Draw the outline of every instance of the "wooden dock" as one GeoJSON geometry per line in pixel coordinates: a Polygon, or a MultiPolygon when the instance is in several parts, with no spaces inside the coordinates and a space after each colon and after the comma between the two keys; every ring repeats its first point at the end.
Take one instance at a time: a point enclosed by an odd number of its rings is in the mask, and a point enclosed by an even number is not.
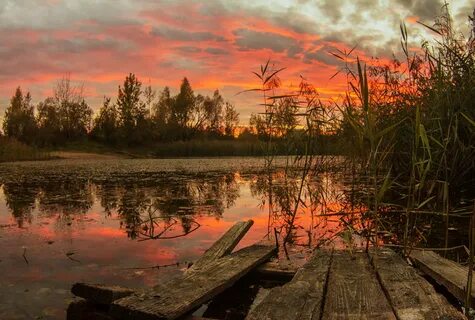
{"type": "MultiPolygon", "coordinates": [[[[467,266],[463,266],[453,261],[444,258],[432,251],[412,251],[410,257],[417,267],[429,277],[442,286],[455,297],[460,301],[464,301],[466,298],[466,292],[468,268],[467,266]]],[[[472,306],[475,306],[475,280],[472,280],[471,302],[472,306]]]]}
{"type": "Polygon", "coordinates": [[[323,320],[338,319],[391,319],[405,320],[420,319],[435,320],[466,319],[463,315],[456,309],[410,266],[391,250],[372,250],[369,254],[364,252],[334,251],[317,251],[306,265],[298,271],[292,280],[283,286],[271,289],[261,303],[254,307],[248,315],[247,320],[291,319],[302,320],[319,319],[323,320]]]}
{"type": "Polygon", "coordinates": [[[268,275],[283,275],[293,278],[285,284],[259,293],[245,319],[251,320],[278,320],[380,319],[409,320],[415,319],[448,320],[465,319],[465,317],[440,294],[436,292],[433,286],[421,276],[398,255],[389,249],[373,249],[368,252],[317,250],[305,265],[297,270],[286,267],[281,271],[278,263],[268,261],[275,252],[275,243],[260,243],[232,252],[240,240],[252,225],[252,220],[236,224],[225,234],[189,269],[180,277],[168,281],[154,288],[136,291],[121,287],[84,284],[74,284],[72,291],[75,295],[86,299],[71,305],[68,311],[68,319],[129,319],[142,320],[192,318],[190,314],[204,303],[208,302],[251,271],[268,275]],[[92,306],[102,306],[100,313],[92,306]]]}

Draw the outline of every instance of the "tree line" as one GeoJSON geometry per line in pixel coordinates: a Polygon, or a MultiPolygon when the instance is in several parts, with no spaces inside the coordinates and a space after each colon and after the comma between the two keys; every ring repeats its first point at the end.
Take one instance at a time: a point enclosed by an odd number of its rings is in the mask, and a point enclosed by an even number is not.
{"type": "Polygon", "coordinates": [[[212,96],[195,94],[186,76],[182,81],[179,92],[175,95],[171,94],[170,90],[167,86],[160,92],[155,91],[150,85],[146,86],[131,72],[119,87],[115,101],[110,97],[105,97],[102,105],[96,116],[85,99],[83,86],[73,86],[69,78],[64,78],[58,82],[53,91],[53,95],[34,106],[30,92],[25,93],[18,86],[5,112],[3,127],[4,134],[27,144],[39,146],[58,146],[70,142],[90,139],[109,145],[141,145],[160,141],[164,142],[189,140],[193,138],[233,139],[239,120],[239,115],[233,104],[225,100],[217,89],[212,96]]]}

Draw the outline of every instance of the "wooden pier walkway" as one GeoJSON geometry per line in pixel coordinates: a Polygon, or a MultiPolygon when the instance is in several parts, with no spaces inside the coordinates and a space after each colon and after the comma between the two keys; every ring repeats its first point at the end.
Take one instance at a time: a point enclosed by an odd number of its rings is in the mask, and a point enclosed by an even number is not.
{"type": "MultiPolygon", "coordinates": [[[[389,249],[373,249],[368,252],[317,250],[306,264],[298,270],[288,283],[262,292],[251,308],[246,319],[251,320],[325,320],[336,319],[453,320],[466,318],[441,295],[435,291],[434,287],[422,277],[398,255],[389,249]]],[[[267,243],[256,244],[231,253],[240,240],[252,225],[252,221],[237,223],[219,240],[183,275],[151,289],[136,291],[124,288],[83,284],[75,284],[72,289],[73,293],[98,305],[107,306],[97,319],[133,319],[137,320],[172,319],[181,319],[234,284],[238,280],[252,270],[281,274],[274,264],[265,269],[265,263],[275,252],[275,244],[267,243]]],[[[94,311],[82,309],[81,304],[72,304],[68,313],[68,319],[92,319],[99,314],[94,311]]]]}
{"type": "Polygon", "coordinates": [[[251,310],[246,319],[251,320],[288,319],[302,320],[319,319],[323,320],[338,319],[396,319],[400,320],[419,319],[435,320],[466,319],[463,315],[458,311],[423,278],[417,274],[416,270],[410,266],[391,250],[379,249],[372,251],[368,254],[364,252],[334,251],[317,251],[306,265],[298,271],[292,280],[283,286],[271,289],[261,303],[251,310]]]}

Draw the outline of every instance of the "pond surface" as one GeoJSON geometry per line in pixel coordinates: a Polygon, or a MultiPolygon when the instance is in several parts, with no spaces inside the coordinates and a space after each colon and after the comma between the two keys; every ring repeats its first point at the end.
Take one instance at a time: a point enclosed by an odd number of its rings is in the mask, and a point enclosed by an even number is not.
{"type": "MultiPolygon", "coordinates": [[[[270,176],[263,171],[263,158],[213,158],[208,159],[112,160],[59,160],[40,162],[9,163],[0,165],[0,266],[0,319],[64,319],[66,307],[73,298],[69,291],[72,283],[79,282],[114,284],[132,287],[152,286],[186,268],[189,263],[195,260],[236,221],[254,219],[254,225],[238,247],[250,245],[273,233],[284,234],[291,218],[288,213],[293,211],[297,194],[301,192],[306,205],[298,210],[289,239],[303,250],[297,250],[296,255],[305,255],[311,247],[328,245],[345,246],[349,240],[343,230],[349,226],[354,230],[359,222],[357,217],[348,216],[346,220],[336,216],[337,212],[355,210],[355,205],[346,207],[353,188],[341,170],[323,170],[312,178],[312,182],[300,188],[299,174],[289,176],[278,170],[270,176]]],[[[277,158],[277,166],[282,168],[286,160],[277,158]]],[[[339,163],[334,159],[329,159],[326,164],[339,163]]]]}

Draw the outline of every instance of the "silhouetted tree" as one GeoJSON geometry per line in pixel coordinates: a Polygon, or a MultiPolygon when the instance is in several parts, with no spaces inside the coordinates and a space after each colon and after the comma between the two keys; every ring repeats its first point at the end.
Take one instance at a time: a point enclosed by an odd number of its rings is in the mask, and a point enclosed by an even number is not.
{"type": "Polygon", "coordinates": [[[222,125],[223,117],[223,110],[224,100],[220,94],[218,90],[215,90],[212,98],[206,97],[204,105],[205,106],[207,125],[206,123],[206,128],[210,134],[217,135],[221,134],[220,130],[222,125]]]}
{"type": "Polygon", "coordinates": [[[152,109],[152,119],[155,129],[156,133],[161,140],[166,140],[170,139],[170,130],[169,126],[170,122],[172,106],[174,102],[174,98],[171,96],[169,88],[165,87],[160,94],[158,100],[153,104],[152,109]]]}
{"type": "Polygon", "coordinates": [[[37,117],[37,121],[39,129],[38,134],[38,138],[41,145],[55,145],[60,143],[61,137],[61,127],[59,111],[56,106],[55,102],[53,98],[50,97],[41,102],[38,104],[37,109],[38,114],[37,117]]]}
{"type": "Polygon", "coordinates": [[[274,111],[273,120],[274,133],[278,136],[286,136],[296,128],[298,123],[297,115],[298,111],[298,107],[296,102],[293,98],[287,97],[279,100],[275,107],[274,111]]]}
{"type": "Polygon", "coordinates": [[[141,91],[142,84],[134,74],[130,73],[125,79],[123,87],[119,86],[118,92],[117,105],[119,113],[120,127],[122,131],[124,141],[128,143],[133,143],[142,142],[142,138],[147,137],[148,128],[146,119],[147,117],[147,112],[145,104],[141,101],[142,89],[141,91]]]}
{"type": "Polygon", "coordinates": [[[149,80],[149,85],[145,87],[144,92],[143,90],[144,101],[147,111],[150,117],[151,119],[152,117],[153,107],[153,103],[155,99],[157,93],[156,90],[153,89],[149,80]]]}
{"type": "Polygon", "coordinates": [[[107,144],[146,144],[158,139],[165,141],[185,140],[201,137],[232,137],[239,118],[234,106],[224,100],[219,91],[215,90],[212,96],[195,95],[188,79],[183,78],[178,95],[172,96],[168,87],[163,88],[156,101],[157,94],[150,84],[142,90],[142,84],[134,74],[130,73],[118,88],[117,102],[113,105],[110,98],[106,98],[96,117],[92,122],[93,111],[85,101],[82,86],[74,86],[68,76],[58,81],[53,90],[54,94],[38,104],[36,118],[29,93],[25,96],[18,87],[5,114],[3,126],[6,135],[28,143],[35,143],[42,146],[58,145],[88,137],[107,144]]]}
{"type": "Polygon", "coordinates": [[[224,131],[226,136],[233,137],[235,133],[236,128],[239,122],[239,114],[236,110],[233,104],[226,102],[225,106],[224,115],[224,131]]]}
{"type": "Polygon", "coordinates": [[[83,95],[83,87],[81,86],[73,87],[68,76],[58,82],[54,90],[54,98],[56,107],[59,112],[61,131],[64,140],[69,141],[84,138],[90,130],[93,111],[86,102],[83,95]]]}
{"type": "Polygon", "coordinates": [[[30,143],[34,140],[37,129],[36,121],[34,115],[34,108],[31,103],[31,96],[29,92],[24,96],[19,86],[11,99],[9,107],[6,109],[3,124],[3,129],[6,136],[15,138],[26,143],[30,143]]]}
{"type": "Polygon", "coordinates": [[[171,112],[170,123],[178,133],[178,138],[187,138],[187,127],[192,114],[195,103],[195,98],[194,93],[189,82],[185,76],[180,87],[180,91],[177,96],[176,96],[172,105],[171,112]]]}
{"type": "Polygon", "coordinates": [[[255,114],[251,114],[250,120],[249,122],[249,126],[257,135],[259,139],[263,139],[268,136],[267,135],[267,124],[265,120],[261,115],[255,114]]]}
{"type": "Polygon", "coordinates": [[[92,136],[96,139],[103,142],[110,144],[115,144],[116,142],[118,130],[118,118],[119,118],[116,106],[111,103],[111,99],[108,97],[104,97],[103,105],[99,111],[98,115],[94,121],[94,126],[92,132],[92,136]]]}
{"type": "Polygon", "coordinates": [[[68,76],[58,81],[54,90],[54,96],[46,99],[37,106],[38,114],[37,120],[39,128],[39,139],[43,145],[59,144],[67,142],[86,138],[91,128],[92,116],[93,112],[84,99],[82,86],[73,86],[68,76]]]}
{"type": "Polygon", "coordinates": [[[209,97],[205,97],[200,94],[195,96],[193,109],[190,115],[190,118],[188,122],[188,126],[192,133],[195,135],[204,131],[206,127],[208,117],[207,108],[207,103],[210,99],[209,97]]]}
{"type": "Polygon", "coordinates": [[[168,124],[171,116],[171,110],[174,100],[171,96],[169,87],[165,87],[160,94],[159,99],[153,106],[153,118],[155,122],[159,125],[164,125],[168,124]]]}

